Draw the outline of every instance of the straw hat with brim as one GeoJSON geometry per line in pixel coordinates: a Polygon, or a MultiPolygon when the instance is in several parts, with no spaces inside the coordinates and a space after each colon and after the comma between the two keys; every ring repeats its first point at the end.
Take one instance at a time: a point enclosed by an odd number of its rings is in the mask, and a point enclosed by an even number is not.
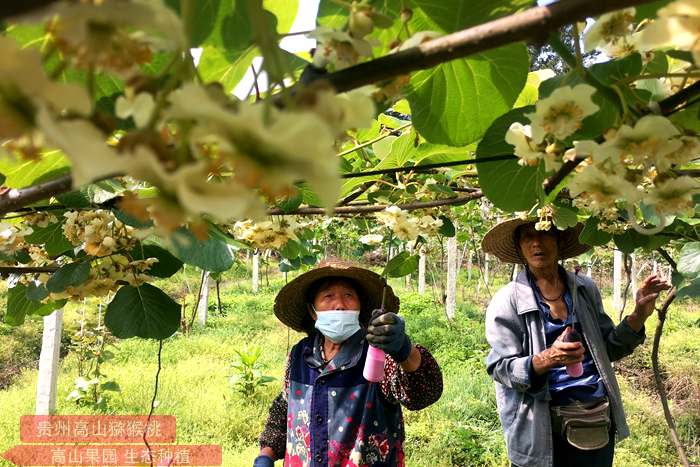
{"type": "Polygon", "coordinates": [[[276,296],[274,307],[274,313],[281,322],[297,331],[306,332],[313,330],[314,323],[308,311],[309,293],[316,282],[328,278],[342,278],[349,279],[359,287],[358,293],[361,300],[360,322],[364,325],[368,325],[373,310],[381,307],[383,289],[386,285],[385,311],[397,313],[399,309],[399,300],[392,289],[380,275],[347,261],[330,259],[322,261],[318,266],[294,279],[284,286],[276,296]]]}
{"type": "MultiPolygon", "coordinates": [[[[484,252],[494,255],[504,262],[522,264],[524,261],[520,255],[518,249],[515,244],[515,232],[518,227],[528,224],[536,224],[532,219],[525,220],[517,218],[502,222],[491,229],[484,237],[482,241],[482,248],[484,252]]],[[[591,246],[580,243],[579,238],[580,233],[583,228],[583,223],[577,223],[577,225],[566,229],[556,231],[559,238],[559,259],[564,259],[577,256],[589,250],[591,246]]]]}

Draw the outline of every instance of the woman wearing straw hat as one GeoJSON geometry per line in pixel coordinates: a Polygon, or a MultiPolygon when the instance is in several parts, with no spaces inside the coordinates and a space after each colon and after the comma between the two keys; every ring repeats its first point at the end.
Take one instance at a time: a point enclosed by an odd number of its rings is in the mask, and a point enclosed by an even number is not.
{"type": "Polygon", "coordinates": [[[401,405],[413,411],[422,409],[438,400],[442,392],[442,376],[438,364],[425,348],[412,344],[405,331],[404,320],[398,316],[399,300],[383,278],[372,271],[338,260],[326,260],[317,267],[301,275],[283,287],[276,297],[274,311],[280,321],[295,330],[308,335],[293,347],[288,357],[282,393],[273,401],[264,431],[260,437],[261,452],[254,462],[255,467],[271,467],[275,459],[284,458],[284,466],[404,466],[404,429],[401,405]],[[386,362],[377,367],[381,383],[369,383],[363,375],[369,344],[386,352],[386,362]],[[381,308],[383,303],[383,313],[373,311],[381,308]]]}
{"type": "Polygon", "coordinates": [[[534,220],[512,219],[499,224],[488,232],[482,242],[483,250],[506,262],[526,265],[516,278],[496,293],[488,307],[486,317],[486,336],[491,349],[487,359],[487,370],[495,381],[497,404],[510,460],[516,466],[612,466],[615,437],[622,439],[629,435],[619,389],[611,363],[631,353],[645,339],[644,322],[653,313],[655,301],[661,291],[670,288],[669,284],[654,275],[647,277],[637,291],[635,310],[616,326],[604,311],[600,292],[590,278],[565,271],[557,262],[580,254],[591,248],[577,241],[583,224],[564,230],[536,230],[534,220]]]}

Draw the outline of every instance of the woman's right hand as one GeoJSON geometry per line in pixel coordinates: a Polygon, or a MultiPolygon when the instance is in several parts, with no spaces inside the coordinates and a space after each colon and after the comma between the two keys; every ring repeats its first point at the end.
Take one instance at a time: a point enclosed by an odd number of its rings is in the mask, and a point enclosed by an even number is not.
{"type": "Polygon", "coordinates": [[[532,362],[533,367],[536,373],[540,375],[545,373],[552,368],[563,366],[583,361],[585,350],[581,342],[565,342],[563,338],[571,332],[571,327],[569,326],[564,331],[554,342],[552,346],[541,352],[533,357],[532,362]]]}

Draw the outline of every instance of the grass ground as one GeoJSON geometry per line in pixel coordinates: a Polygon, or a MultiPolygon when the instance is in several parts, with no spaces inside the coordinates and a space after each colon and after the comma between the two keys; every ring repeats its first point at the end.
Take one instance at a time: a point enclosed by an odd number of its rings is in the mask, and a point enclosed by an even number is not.
{"type": "MultiPolygon", "coordinates": [[[[156,413],[176,415],[177,419],[177,442],[182,443],[213,443],[223,445],[224,466],[250,466],[257,453],[257,438],[264,424],[269,404],[279,391],[286,352],[301,336],[287,331],[273,316],[271,310],[275,292],[283,282],[280,277],[271,277],[271,284],[256,295],[251,294],[246,284],[228,280],[222,287],[223,317],[216,313],[215,299],[211,303],[212,316],[205,329],[197,328],[188,336],[177,334],[164,343],[162,355],[162,368],[156,413]],[[279,378],[252,397],[245,397],[231,389],[228,379],[233,373],[231,366],[236,351],[254,347],[261,346],[264,373],[279,378]]],[[[454,325],[448,324],[440,307],[434,303],[432,292],[420,296],[409,290],[401,290],[402,281],[396,281],[408,330],[414,341],[430,348],[442,366],[446,389],[440,401],[423,411],[406,413],[407,433],[407,465],[412,466],[438,466],[508,465],[495,406],[493,384],[483,367],[488,347],[484,338],[483,304],[489,299],[482,287],[480,296],[474,296],[475,283],[467,283],[454,325]]],[[[652,383],[649,356],[655,320],[648,323],[647,342],[619,366],[623,395],[633,435],[617,446],[616,466],[647,466],[676,465],[675,454],[652,383]]],[[[681,436],[694,462],[700,462],[700,373],[697,362],[700,358],[700,315],[696,303],[682,302],[671,309],[661,347],[661,361],[669,381],[669,391],[674,398],[672,405],[681,436]]],[[[21,327],[10,329],[0,326],[0,362],[3,368],[24,355],[23,363],[28,364],[0,394],[0,453],[19,442],[18,423],[20,415],[33,413],[37,370],[32,367],[40,326],[31,321],[21,327]]],[[[136,339],[118,341],[112,349],[115,357],[103,366],[104,372],[119,383],[121,391],[110,396],[107,413],[126,414],[146,414],[150,405],[156,368],[157,343],[136,339]]],[[[94,413],[65,400],[78,373],[76,354],[70,353],[62,360],[59,381],[58,414],[94,413]]],[[[67,328],[64,339],[68,340],[79,315],[76,307],[66,311],[67,328]]],[[[182,281],[178,278],[162,284],[174,296],[182,292],[182,281]]],[[[189,275],[190,288],[197,288],[195,275],[189,275]]],[[[95,303],[88,303],[87,308],[96,309],[95,303]]],[[[0,459],[0,466],[11,465],[0,459]]]]}

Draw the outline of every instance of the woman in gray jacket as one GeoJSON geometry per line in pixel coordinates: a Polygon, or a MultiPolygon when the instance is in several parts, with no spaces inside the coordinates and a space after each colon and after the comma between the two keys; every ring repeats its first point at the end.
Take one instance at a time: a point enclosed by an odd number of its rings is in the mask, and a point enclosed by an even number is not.
{"type": "Polygon", "coordinates": [[[611,363],[631,353],[645,339],[644,322],[653,313],[655,302],[660,292],[671,285],[654,275],[647,277],[638,289],[634,311],[616,326],[605,312],[599,290],[590,278],[566,271],[557,264],[559,260],[576,256],[591,248],[577,241],[583,224],[564,230],[535,230],[535,221],[512,219],[496,226],[487,233],[482,243],[483,250],[506,262],[526,265],[516,278],[497,292],[488,306],[486,318],[486,334],[491,350],[487,358],[487,370],[495,381],[497,404],[510,459],[514,466],[612,466],[615,435],[619,441],[629,435],[619,389],[611,363]]]}

